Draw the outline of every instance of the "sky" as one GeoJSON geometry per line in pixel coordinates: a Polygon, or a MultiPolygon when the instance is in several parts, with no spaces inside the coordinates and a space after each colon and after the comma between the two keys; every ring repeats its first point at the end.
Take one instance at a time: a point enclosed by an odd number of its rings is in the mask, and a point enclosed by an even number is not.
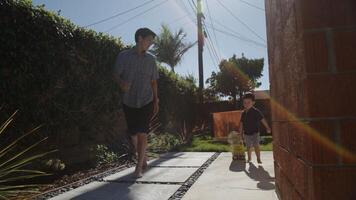
{"type": "MultiPolygon", "coordinates": [[[[158,34],[160,33],[162,23],[168,25],[173,32],[178,31],[181,27],[187,35],[185,39],[186,42],[193,42],[197,41],[197,27],[195,22],[196,17],[193,12],[194,2],[196,5],[197,0],[92,0],[33,0],[33,5],[40,5],[44,4],[47,10],[60,11],[60,15],[70,20],[75,24],[83,27],[125,11],[142,5],[141,7],[103,22],[87,27],[98,32],[103,32],[111,35],[115,37],[120,37],[125,44],[134,44],[134,34],[137,29],[143,27],[148,27],[158,34]]],[[[263,76],[260,80],[263,84],[256,90],[262,90],[269,89],[268,66],[268,61],[266,40],[266,22],[264,8],[264,0],[202,0],[203,10],[205,18],[206,30],[209,39],[205,38],[205,42],[203,54],[204,66],[204,80],[210,77],[212,72],[218,70],[218,64],[221,59],[229,59],[234,53],[239,57],[243,54],[248,58],[265,58],[263,76]]],[[[181,75],[192,75],[198,79],[198,48],[196,44],[184,55],[182,60],[174,70],[181,75]]]]}

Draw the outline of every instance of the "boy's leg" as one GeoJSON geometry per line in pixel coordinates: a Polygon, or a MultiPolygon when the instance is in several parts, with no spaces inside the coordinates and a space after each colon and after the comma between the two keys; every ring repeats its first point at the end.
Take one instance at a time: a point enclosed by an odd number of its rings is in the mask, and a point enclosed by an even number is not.
{"type": "Polygon", "coordinates": [[[247,147],[248,151],[248,162],[252,161],[251,160],[252,148],[253,147],[247,147]]]}
{"type": "Polygon", "coordinates": [[[263,164],[262,163],[260,155],[260,146],[259,145],[255,145],[255,147],[254,147],[257,159],[257,161],[259,164],[263,164]]]}
{"type": "Polygon", "coordinates": [[[250,136],[248,135],[244,135],[245,145],[246,143],[247,153],[248,157],[247,162],[250,162],[251,161],[252,147],[250,139],[250,136]]]}

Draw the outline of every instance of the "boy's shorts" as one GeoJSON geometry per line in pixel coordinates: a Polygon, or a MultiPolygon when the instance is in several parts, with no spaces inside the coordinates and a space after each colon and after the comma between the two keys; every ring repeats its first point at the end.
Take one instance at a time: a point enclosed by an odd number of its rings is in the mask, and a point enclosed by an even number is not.
{"type": "Polygon", "coordinates": [[[260,139],[260,133],[258,132],[251,135],[248,135],[244,134],[245,143],[247,148],[249,148],[259,145],[260,139]]]}

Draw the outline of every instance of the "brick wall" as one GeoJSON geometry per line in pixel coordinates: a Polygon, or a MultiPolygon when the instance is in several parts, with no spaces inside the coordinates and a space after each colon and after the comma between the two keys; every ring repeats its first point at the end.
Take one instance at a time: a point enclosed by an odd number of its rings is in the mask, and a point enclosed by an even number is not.
{"type": "Polygon", "coordinates": [[[270,74],[272,104],[272,123],[274,143],[275,170],[277,191],[282,199],[320,199],[324,200],[333,199],[356,199],[356,148],[356,0],[266,0],[267,31],[270,74]]]}

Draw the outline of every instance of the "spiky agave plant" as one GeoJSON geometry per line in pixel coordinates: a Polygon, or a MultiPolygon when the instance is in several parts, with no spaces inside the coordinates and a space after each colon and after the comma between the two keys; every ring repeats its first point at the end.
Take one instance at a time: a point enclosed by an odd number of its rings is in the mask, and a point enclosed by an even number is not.
{"type": "MultiPolygon", "coordinates": [[[[44,172],[28,168],[28,165],[40,158],[48,154],[52,153],[57,150],[50,151],[43,153],[33,154],[33,149],[48,138],[45,138],[31,145],[23,147],[20,142],[38,130],[42,126],[39,126],[34,129],[0,147],[0,199],[6,199],[25,193],[37,193],[39,184],[17,184],[17,183],[26,181],[32,178],[49,175],[49,174],[44,172]]],[[[1,125],[0,130],[0,138],[4,136],[6,130],[13,121],[17,111],[16,111],[1,125]]]]}

